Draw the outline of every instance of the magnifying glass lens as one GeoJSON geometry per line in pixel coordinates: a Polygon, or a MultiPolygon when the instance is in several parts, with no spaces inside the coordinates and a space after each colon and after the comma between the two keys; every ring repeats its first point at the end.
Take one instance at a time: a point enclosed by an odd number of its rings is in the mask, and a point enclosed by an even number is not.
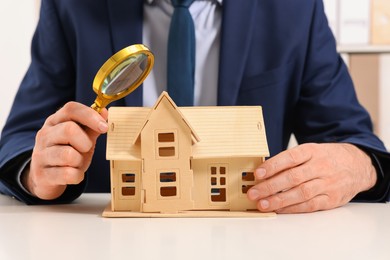
{"type": "Polygon", "coordinates": [[[152,69],[154,62],[154,57],[147,47],[141,44],[135,44],[137,45],[132,45],[125,48],[116,53],[105,62],[96,75],[93,84],[93,89],[97,95],[97,97],[91,107],[98,112],[103,108],[113,101],[117,100],[124,97],[129,94],[142,84],[142,83],[152,69]]]}
{"type": "Polygon", "coordinates": [[[118,65],[105,79],[102,85],[102,93],[106,95],[113,96],[119,94],[128,90],[141,76],[144,72],[147,67],[148,63],[148,59],[147,55],[143,53],[139,53],[130,57],[118,65]]]}

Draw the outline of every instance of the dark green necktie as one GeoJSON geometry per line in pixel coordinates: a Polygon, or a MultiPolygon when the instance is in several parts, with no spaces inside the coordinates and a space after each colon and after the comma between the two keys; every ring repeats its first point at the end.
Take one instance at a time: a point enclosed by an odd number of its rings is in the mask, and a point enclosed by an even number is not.
{"type": "Polygon", "coordinates": [[[175,9],[171,19],[168,43],[168,54],[167,58],[168,62],[167,75],[167,87],[169,94],[178,106],[192,106],[194,103],[194,84],[195,62],[195,31],[193,19],[188,9],[194,0],[171,0],[175,9]]]}

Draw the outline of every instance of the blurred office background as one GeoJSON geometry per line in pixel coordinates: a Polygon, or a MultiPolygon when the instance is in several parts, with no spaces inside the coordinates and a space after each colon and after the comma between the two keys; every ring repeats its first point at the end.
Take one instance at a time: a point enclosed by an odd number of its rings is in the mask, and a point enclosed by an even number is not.
{"type": "Polygon", "coordinates": [[[0,96],[0,129],[4,128],[3,127],[17,89],[27,69],[30,61],[30,43],[38,18],[39,0],[0,0],[0,73],[1,77],[0,96]]]}
{"type": "Polygon", "coordinates": [[[390,0],[323,0],[330,26],[336,38],[338,44],[338,48],[349,68],[352,77],[354,81],[359,100],[369,111],[374,123],[374,130],[382,139],[385,143],[386,147],[390,150],[390,38],[390,0]]]}
{"type": "MultiPolygon", "coordinates": [[[[375,132],[381,137],[388,149],[390,149],[390,0],[323,0],[330,25],[338,44],[338,49],[348,66],[355,84],[359,100],[369,111],[373,119],[375,132]]],[[[0,70],[2,78],[0,110],[0,129],[2,129],[11,106],[14,95],[30,61],[30,43],[38,18],[40,0],[0,0],[0,70]]]]}

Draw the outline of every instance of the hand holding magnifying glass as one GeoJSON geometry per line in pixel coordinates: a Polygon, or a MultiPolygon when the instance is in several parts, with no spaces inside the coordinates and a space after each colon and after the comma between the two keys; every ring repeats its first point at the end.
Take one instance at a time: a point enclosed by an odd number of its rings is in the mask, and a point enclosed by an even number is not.
{"type": "MultiPolygon", "coordinates": [[[[67,186],[77,184],[82,181],[91,162],[98,136],[106,132],[107,126],[104,120],[107,115],[98,115],[80,103],[74,102],[69,102],[47,119],[41,129],[37,134],[30,164],[22,173],[22,182],[29,192],[39,198],[47,200],[58,198],[65,190],[67,186]]],[[[91,108],[99,112],[111,102],[120,99],[135,90],[143,81],[152,69],[154,62],[154,55],[143,45],[139,44],[127,47],[115,54],[105,62],[95,77],[92,87],[98,96],[91,108]]]]}
{"type": "Polygon", "coordinates": [[[110,103],[126,96],[135,90],[145,79],[151,70],[154,64],[154,56],[147,47],[141,44],[137,44],[124,48],[115,54],[105,62],[96,75],[93,84],[93,89],[98,96],[91,107],[98,112],[99,112],[110,103]]]}

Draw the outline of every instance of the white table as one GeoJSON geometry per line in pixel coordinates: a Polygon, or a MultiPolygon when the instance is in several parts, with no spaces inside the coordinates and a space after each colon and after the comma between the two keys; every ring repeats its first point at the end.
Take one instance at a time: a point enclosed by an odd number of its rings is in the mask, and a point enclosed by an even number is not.
{"type": "Polygon", "coordinates": [[[203,218],[199,219],[191,218],[140,219],[102,218],[101,213],[109,201],[109,194],[86,194],[70,205],[42,206],[27,206],[11,198],[0,195],[0,260],[27,259],[170,259],[195,259],[200,260],[233,259],[237,260],[246,259],[362,259],[367,260],[390,259],[390,204],[363,204],[351,203],[341,208],[317,213],[290,215],[278,215],[273,218],[254,219],[250,218],[237,219],[203,218]]]}

